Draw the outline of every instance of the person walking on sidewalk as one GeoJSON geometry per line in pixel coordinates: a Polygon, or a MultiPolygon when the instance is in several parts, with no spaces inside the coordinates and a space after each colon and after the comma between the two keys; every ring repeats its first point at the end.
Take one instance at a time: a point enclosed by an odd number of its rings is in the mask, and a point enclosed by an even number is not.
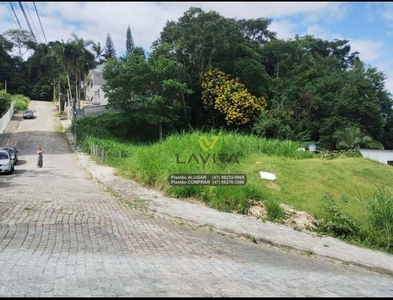
{"type": "Polygon", "coordinates": [[[37,149],[38,159],[37,163],[37,167],[42,168],[43,164],[43,150],[41,146],[40,145],[37,149]]]}

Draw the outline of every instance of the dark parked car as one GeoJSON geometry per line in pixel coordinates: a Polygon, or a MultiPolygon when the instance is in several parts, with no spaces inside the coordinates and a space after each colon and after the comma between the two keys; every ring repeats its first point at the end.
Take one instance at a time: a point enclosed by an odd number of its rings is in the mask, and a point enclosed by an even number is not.
{"type": "Polygon", "coordinates": [[[18,149],[17,151],[16,147],[12,146],[2,146],[0,147],[0,151],[3,150],[7,150],[10,154],[11,157],[14,162],[14,164],[15,166],[18,162],[18,155],[17,157],[18,149]]]}
{"type": "Polygon", "coordinates": [[[26,119],[34,119],[34,111],[30,110],[25,110],[23,114],[23,118],[26,119]]]}

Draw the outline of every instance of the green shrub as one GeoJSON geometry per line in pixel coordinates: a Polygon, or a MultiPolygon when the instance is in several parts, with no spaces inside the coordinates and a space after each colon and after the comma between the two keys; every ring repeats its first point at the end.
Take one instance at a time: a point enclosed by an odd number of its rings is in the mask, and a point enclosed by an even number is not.
{"type": "Polygon", "coordinates": [[[0,117],[9,109],[12,101],[11,99],[11,95],[9,94],[4,90],[0,90],[0,117]]]}
{"type": "Polygon", "coordinates": [[[323,219],[319,223],[318,231],[325,234],[332,235],[336,237],[345,238],[356,238],[359,232],[359,228],[354,218],[350,215],[346,213],[342,212],[343,206],[348,203],[348,198],[342,195],[340,203],[336,202],[331,193],[327,192],[322,198],[321,205],[323,212],[323,219]]]}
{"type": "Polygon", "coordinates": [[[11,98],[11,100],[15,102],[15,110],[18,111],[23,111],[27,109],[29,105],[30,100],[31,99],[27,97],[22,95],[12,95],[11,98]]]}

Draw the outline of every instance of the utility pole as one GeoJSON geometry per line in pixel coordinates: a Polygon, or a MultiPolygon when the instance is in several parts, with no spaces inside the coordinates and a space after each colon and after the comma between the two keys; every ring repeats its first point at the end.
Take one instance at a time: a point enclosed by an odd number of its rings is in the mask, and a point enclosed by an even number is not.
{"type": "Polygon", "coordinates": [[[76,126],[76,117],[77,119],[76,115],[76,111],[74,111],[74,149],[76,150],[77,135],[76,126]]]}
{"type": "Polygon", "coordinates": [[[58,101],[59,107],[59,115],[61,112],[61,96],[62,94],[59,89],[59,97],[58,101]]]}
{"type": "Polygon", "coordinates": [[[77,135],[76,126],[77,120],[76,103],[76,96],[73,100],[73,112],[74,128],[74,149],[76,150],[77,135]]]}
{"type": "Polygon", "coordinates": [[[5,92],[7,92],[7,80],[5,80],[5,92]]]}

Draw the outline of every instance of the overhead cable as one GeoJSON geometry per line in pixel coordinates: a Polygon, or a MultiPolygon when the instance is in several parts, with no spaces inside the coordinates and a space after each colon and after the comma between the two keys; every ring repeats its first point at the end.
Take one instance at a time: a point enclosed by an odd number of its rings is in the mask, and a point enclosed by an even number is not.
{"type": "Polygon", "coordinates": [[[23,30],[23,29],[20,23],[15,11],[13,7],[12,2],[9,2],[12,10],[14,14],[18,24],[19,24],[20,29],[23,30]]]}
{"type": "Polygon", "coordinates": [[[34,1],[33,2],[37,16],[40,24],[43,35],[45,39],[46,44],[47,42],[47,41],[44,31],[40,18],[40,16],[39,16],[37,8],[34,1]]]}
{"type": "Polygon", "coordinates": [[[33,37],[35,42],[37,42],[36,38],[30,24],[26,14],[23,7],[22,3],[19,0],[20,7],[25,18],[27,24],[33,37]]]}
{"type": "MultiPolygon", "coordinates": [[[[38,33],[37,32],[37,30],[34,22],[31,16],[30,11],[27,6],[25,1],[24,3],[25,7],[31,22],[34,30],[34,32],[38,33]]],[[[39,35],[37,35],[38,39],[38,40],[41,44],[41,41],[39,37],[39,35]]]]}

